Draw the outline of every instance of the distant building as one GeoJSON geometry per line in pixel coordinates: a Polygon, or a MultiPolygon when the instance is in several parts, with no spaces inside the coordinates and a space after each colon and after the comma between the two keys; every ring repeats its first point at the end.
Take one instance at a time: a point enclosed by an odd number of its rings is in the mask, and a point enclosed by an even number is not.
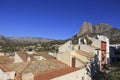
{"type": "Polygon", "coordinates": [[[111,63],[118,62],[120,62],[120,44],[111,44],[110,47],[110,57],[111,63]]]}
{"type": "MultiPolygon", "coordinates": [[[[104,65],[109,65],[110,61],[110,57],[109,46],[109,38],[108,38],[105,36],[101,35],[97,35],[96,38],[97,39],[100,41],[100,46],[99,44],[101,51],[99,55],[100,67],[102,69],[106,66],[104,65]]],[[[94,42],[97,44],[99,42],[94,42]]]]}
{"type": "Polygon", "coordinates": [[[0,52],[0,56],[4,56],[6,55],[2,52],[0,52]]]}

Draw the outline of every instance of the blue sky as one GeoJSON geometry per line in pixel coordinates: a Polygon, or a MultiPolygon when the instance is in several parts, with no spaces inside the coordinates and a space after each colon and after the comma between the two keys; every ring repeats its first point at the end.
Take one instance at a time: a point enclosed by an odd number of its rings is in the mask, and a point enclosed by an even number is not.
{"type": "Polygon", "coordinates": [[[120,0],[0,0],[0,34],[11,37],[12,36],[16,36],[21,37],[25,36],[36,37],[53,38],[56,39],[66,39],[71,37],[77,33],[81,26],[83,22],[88,21],[86,22],[91,22],[92,24],[103,23],[107,23],[120,29],[120,0]]]}

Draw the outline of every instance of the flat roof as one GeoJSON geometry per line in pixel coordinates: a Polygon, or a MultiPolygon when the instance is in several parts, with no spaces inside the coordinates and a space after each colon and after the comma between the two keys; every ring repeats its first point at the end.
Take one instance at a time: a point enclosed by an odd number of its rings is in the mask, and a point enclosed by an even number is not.
{"type": "Polygon", "coordinates": [[[94,54],[86,52],[82,50],[78,50],[77,52],[76,50],[76,53],[84,56],[90,58],[94,57],[94,54]]]}

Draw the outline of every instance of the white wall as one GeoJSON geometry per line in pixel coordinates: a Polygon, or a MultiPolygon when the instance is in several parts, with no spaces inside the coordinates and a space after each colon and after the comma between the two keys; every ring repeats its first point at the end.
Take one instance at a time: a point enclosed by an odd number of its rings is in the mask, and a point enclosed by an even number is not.
{"type": "MultiPolygon", "coordinates": [[[[78,55],[75,55],[74,53],[75,51],[72,51],[71,53],[66,53],[64,52],[64,53],[60,53],[60,54],[58,54],[57,59],[58,60],[70,66],[72,66],[72,57],[75,57],[75,56],[79,58],[79,57],[82,57],[83,59],[86,59],[84,61],[88,61],[87,57],[83,56],[83,55],[80,55],[78,54],[78,55]],[[78,55],[79,55],[79,56],[78,55]]],[[[77,67],[77,68],[81,68],[83,67],[86,66],[81,62],[77,58],[75,62],[75,67],[77,67]]]]}
{"type": "Polygon", "coordinates": [[[0,68],[0,80],[5,80],[5,74],[0,68]]]}
{"type": "Polygon", "coordinates": [[[15,57],[14,61],[15,63],[18,62],[24,62],[19,55],[15,52],[15,57]]]}
{"type": "Polygon", "coordinates": [[[23,74],[22,76],[22,80],[34,80],[34,75],[31,73],[26,73],[28,74],[23,74]]]}
{"type": "Polygon", "coordinates": [[[69,41],[67,42],[61,46],[59,48],[59,52],[58,50],[59,54],[61,52],[70,52],[71,51],[73,46],[72,45],[72,41],[69,41]]]}
{"type": "Polygon", "coordinates": [[[2,73],[0,68],[0,80],[7,80],[6,73],[2,72],[4,73],[2,73]]]}
{"type": "Polygon", "coordinates": [[[76,62],[75,67],[79,68],[83,68],[85,65],[82,63],[77,59],[76,58],[75,64],[76,62]]]}
{"type": "Polygon", "coordinates": [[[89,45],[80,45],[80,50],[90,53],[94,53],[95,49],[96,48],[94,48],[89,45]]]}
{"type": "Polygon", "coordinates": [[[4,80],[13,79],[15,78],[15,72],[14,71],[10,72],[3,72],[0,68],[0,80],[4,80]]]}
{"type": "Polygon", "coordinates": [[[101,49],[101,41],[96,39],[92,39],[92,46],[93,46],[97,47],[101,49]]]}
{"type": "Polygon", "coordinates": [[[65,53],[58,53],[57,60],[59,60],[64,63],[70,66],[71,65],[70,60],[70,55],[72,54],[68,53],[64,52],[65,53]]]}

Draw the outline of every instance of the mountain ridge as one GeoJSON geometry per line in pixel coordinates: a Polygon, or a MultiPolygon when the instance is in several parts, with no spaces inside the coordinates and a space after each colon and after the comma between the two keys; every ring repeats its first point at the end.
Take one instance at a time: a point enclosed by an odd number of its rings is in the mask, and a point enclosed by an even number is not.
{"type": "Polygon", "coordinates": [[[94,25],[93,25],[89,22],[84,22],[79,31],[76,35],[76,37],[74,36],[73,38],[77,38],[85,36],[87,34],[91,36],[97,36],[95,35],[100,34],[106,36],[110,39],[110,43],[113,44],[120,44],[120,29],[114,27],[110,25],[105,23],[101,23],[94,25]]]}
{"type": "Polygon", "coordinates": [[[0,35],[0,42],[3,43],[34,43],[45,42],[49,42],[55,40],[53,39],[48,38],[34,37],[5,37],[4,35],[0,35]]]}

